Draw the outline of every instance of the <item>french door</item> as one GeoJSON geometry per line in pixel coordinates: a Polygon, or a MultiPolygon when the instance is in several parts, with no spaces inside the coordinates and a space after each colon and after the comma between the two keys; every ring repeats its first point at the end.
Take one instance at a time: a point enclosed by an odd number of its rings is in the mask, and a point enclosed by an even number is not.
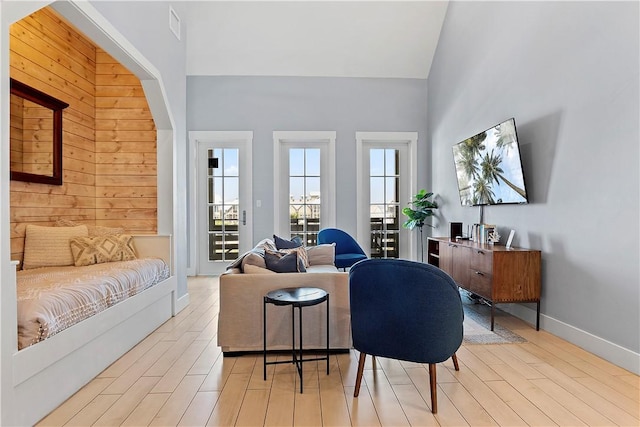
{"type": "Polygon", "coordinates": [[[241,254],[251,249],[252,245],[251,184],[251,150],[252,132],[198,132],[197,145],[197,219],[197,275],[215,275],[224,272],[227,266],[241,254]]]}
{"type": "Polygon", "coordinates": [[[410,259],[415,258],[415,243],[410,232],[401,226],[405,219],[400,211],[408,202],[414,189],[415,176],[415,144],[418,135],[413,132],[356,132],[358,171],[358,240],[366,244],[365,250],[371,258],[401,258],[410,259]]]}

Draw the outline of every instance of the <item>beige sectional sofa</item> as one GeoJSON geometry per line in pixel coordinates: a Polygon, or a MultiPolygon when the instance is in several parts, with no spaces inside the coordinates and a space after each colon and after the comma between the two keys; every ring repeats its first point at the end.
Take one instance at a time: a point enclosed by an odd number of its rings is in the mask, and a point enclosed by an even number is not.
{"type": "MultiPolygon", "coordinates": [[[[263,297],[271,290],[289,287],[317,287],[323,289],[329,293],[330,346],[331,350],[347,350],[352,346],[350,322],[348,273],[338,271],[332,262],[334,249],[331,245],[303,248],[308,256],[307,272],[295,272],[275,273],[265,268],[260,252],[274,243],[269,239],[265,239],[231,266],[220,278],[220,308],[218,324],[218,344],[226,354],[241,352],[263,351],[263,297]]],[[[267,303],[267,336],[268,350],[287,350],[291,348],[291,306],[275,306],[267,303]]],[[[303,308],[303,343],[305,349],[323,349],[326,345],[326,307],[324,302],[318,305],[303,308]]]]}

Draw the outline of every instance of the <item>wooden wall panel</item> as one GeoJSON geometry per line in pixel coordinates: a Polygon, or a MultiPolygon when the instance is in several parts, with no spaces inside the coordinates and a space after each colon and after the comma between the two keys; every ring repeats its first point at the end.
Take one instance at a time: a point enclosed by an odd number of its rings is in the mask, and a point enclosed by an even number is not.
{"type": "Polygon", "coordinates": [[[10,29],[10,71],[11,77],[70,104],[63,112],[63,186],[57,186],[11,181],[10,187],[12,235],[12,259],[22,259],[25,223],[35,223],[41,225],[53,225],[57,219],[62,218],[90,223],[95,221],[95,119],[95,48],[80,34],[62,20],[51,9],[45,8],[13,24],[10,29]],[[75,142],[72,150],[66,144],[69,139],[75,142]]]}
{"type": "Polygon", "coordinates": [[[121,65],[68,24],[51,8],[44,8],[12,25],[10,31],[10,71],[11,77],[70,104],[63,114],[63,186],[57,186],[11,181],[11,249],[12,259],[22,260],[26,224],[53,225],[60,218],[89,224],[124,227],[128,231],[136,233],[157,233],[157,171],[155,126],[139,80],[121,65]]]}
{"type": "Polygon", "coordinates": [[[107,53],[98,48],[96,58],[96,224],[106,226],[120,225],[137,233],[157,233],[157,168],[156,131],[151,113],[139,80],[107,53]]]}

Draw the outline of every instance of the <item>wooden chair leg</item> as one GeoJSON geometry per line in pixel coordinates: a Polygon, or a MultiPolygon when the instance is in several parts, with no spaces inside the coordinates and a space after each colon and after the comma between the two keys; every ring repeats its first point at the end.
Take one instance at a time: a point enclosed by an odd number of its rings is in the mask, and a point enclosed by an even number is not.
{"type": "Polygon", "coordinates": [[[436,364],[430,362],[429,366],[429,370],[430,388],[431,399],[432,413],[435,414],[437,413],[437,394],[436,371],[436,364]]]}
{"type": "Polygon", "coordinates": [[[458,361],[456,353],[455,352],[452,356],[452,358],[454,365],[455,370],[458,371],[460,370],[459,367],[458,361]]]}
{"type": "Polygon", "coordinates": [[[366,354],[361,352],[359,358],[355,388],[354,393],[354,397],[358,397],[362,378],[365,364],[366,354]]]}

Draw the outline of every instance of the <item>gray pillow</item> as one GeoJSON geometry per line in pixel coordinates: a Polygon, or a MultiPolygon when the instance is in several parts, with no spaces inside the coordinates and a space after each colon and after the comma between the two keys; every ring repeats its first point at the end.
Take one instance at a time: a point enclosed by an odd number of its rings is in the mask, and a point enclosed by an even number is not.
{"type": "Polygon", "coordinates": [[[298,256],[297,252],[291,252],[286,254],[269,250],[265,250],[265,263],[267,269],[280,273],[293,272],[306,272],[306,269],[302,260],[298,256]]]}

